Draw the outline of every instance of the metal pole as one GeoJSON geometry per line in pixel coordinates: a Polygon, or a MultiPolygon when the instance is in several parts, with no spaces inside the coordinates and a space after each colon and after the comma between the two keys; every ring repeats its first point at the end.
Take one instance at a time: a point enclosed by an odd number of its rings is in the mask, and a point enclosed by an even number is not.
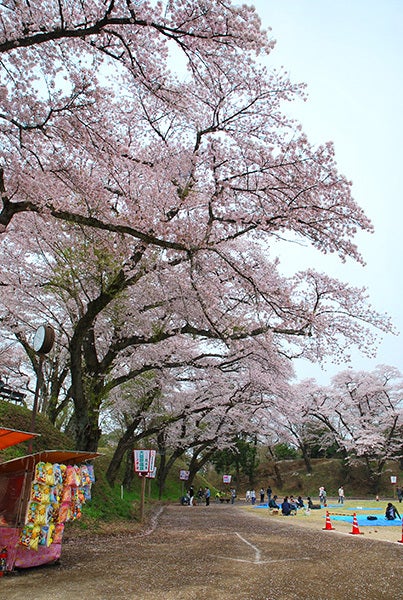
{"type": "MultiPolygon", "coordinates": [[[[40,354],[39,356],[37,377],[36,386],[32,411],[31,422],[31,432],[35,434],[35,427],[36,415],[38,407],[38,403],[40,390],[42,383],[42,378],[43,364],[45,356],[44,354],[40,354]]],[[[31,439],[28,446],[28,451],[31,455],[33,446],[33,440],[31,439]]]]}

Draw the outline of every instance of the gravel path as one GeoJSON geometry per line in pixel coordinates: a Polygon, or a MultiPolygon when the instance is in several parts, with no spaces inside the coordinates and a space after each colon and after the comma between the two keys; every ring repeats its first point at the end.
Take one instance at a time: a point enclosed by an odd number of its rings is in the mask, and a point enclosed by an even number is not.
{"type": "Polygon", "coordinates": [[[9,600],[65,600],[84,598],[99,600],[230,600],[347,600],[401,600],[403,596],[403,544],[384,542],[346,534],[293,526],[289,519],[265,519],[240,507],[213,504],[209,506],[185,507],[170,504],[159,511],[144,531],[125,531],[113,534],[71,537],[64,542],[61,563],[10,574],[0,579],[0,597],[9,600]]]}

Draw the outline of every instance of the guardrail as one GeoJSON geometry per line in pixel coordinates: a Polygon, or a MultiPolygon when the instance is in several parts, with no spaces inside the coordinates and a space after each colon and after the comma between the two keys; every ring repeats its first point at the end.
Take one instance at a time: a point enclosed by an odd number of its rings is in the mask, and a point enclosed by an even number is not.
{"type": "Polygon", "coordinates": [[[26,394],[19,391],[12,387],[8,385],[0,379],[0,398],[4,400],[18,402],[23,403],[26,396],[26,394]]]}

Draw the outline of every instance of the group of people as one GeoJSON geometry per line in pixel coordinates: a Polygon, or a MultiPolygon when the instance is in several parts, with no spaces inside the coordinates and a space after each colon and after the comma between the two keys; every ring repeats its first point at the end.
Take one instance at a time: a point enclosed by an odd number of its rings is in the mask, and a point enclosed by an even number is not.
{"type": "MultiPolygon", "coordinates": [[[[268,486],[266,490],[262,487],[261,486],[259,494],[260,496],[260,504],[264,504],[265,502],[265,497],[267,493],[267,502],[271,502],[270,501],[272,497],[272,490],[270,486],[268,486]]],[[[253,487],[251,490],[247,490],[245,495],[245,499],[247,503],[251,503],[252,505],[256,504],[257,495],[255,490],[253,487]]]]}
{"type": "Polygon", "coordinates": [[[292,495],[290,496],[285,496],[280,506],[277,502],[277,495],[274,495],[271,499],[268,504],[269,509],[280,510],[282,515],[287,516],[296,514],[298,509],[305,508],[305,504],[301,496],[298,496],[296,500],[292,495]]]}
{"type": "MultiPolygon", "coordinates": [[[[279,502],[277,495],[273,495],[270,485],[266,490],[262,487],[259,492],[260,496],[260,504],[264,504],[267,496],[267,502],[269,509],[281,511],[284,516],[296,514],[297,510],[303,508],[307,510],[311,509],[322,508],[323,506],[327,506],[327,497],[326,490],[322,485],[319,491],[319,496],[320,504],[316,506],[308,495],[306,505],[301,495],[295,499],[293,495],[285,496],[282,502],[279,502]]],[[[251,489],[246,491],[245,499],[247,503],[256,504],[257,496],[255,489],[251,489]]],[[[343,488],[339,488],[339,502],[344,503],[344,492],[343,488]]]]}
{"type": "MultiPolygon", "coordinates": [[[[298,496],[296,500],[292,495],[288,496],[285,496],[283,502],[279,505],[277,494],[269,498],[268,505],[269,509],[279,510],[284,515],[289,515],[296,514],[297,510],[302,508],[307,511],[327,507],[327,493],[325,487],[321,486],[319,489],[319,504],[314,504],[310,496],[308,496],[305,504],[301,496],[298,496]]],[[[344,490],[342,486],[338,489],[338,501],[340,504],[344,504],[344,490]]]]}
{"type": "Polygon", "coordinates": [[[211,495],[210,489],[206,486],[203,490],[203,487],[200,487],[196,496],[195,494],[193,486],[190,486],[185,495],[181,500],[181,504],[184,505],[194,506],[198,503],[202,503],[203,499],[207,507],[210,503],[210,499],[211,495]]]}
{"type": "MultiPolygon", "coordinates": [[[[259,492],[260,496],[260,504],[264,504],[266,494],[267,498],[268,508],[280,512],[283,516],[296,515],[298,509],[304,509],[307,511],[327,507],[327,494],[324,486],[319,487],[319,504],[314,504],[310,496],[307,497],[307,501],[306,506],[303,499],[300,495],[295,500],[292,495],[284,497],[283,501],[279,503],[277,495],[273,494],[270,485],[266,490],[262,487],[259,492]]],[[[181,500],[182,504],[191,506],[204,501],[207,507],[210,503],[211,493],[209,487],[200,487],[196,495],[193,486],[191,486],[181,500]]],[[[397,508],[389,501],[385,511],[385,518],[389,520],[393,520],[401,517],[397,508]]],[[[254,488],[246,491],[245,499],[247,503],[256,504],[256,492],[254,488]]],[[[344,504],[344,490],[342,485],[338,490],[338,504],[344,504]]],[[[236,490],[233,486],[230,490],[231,503],[235,503],[236,494],[236,490]]],[[[402,488],[398,488],[397,495],[399,503],[403,501],[403,492],[402,488]]]]}

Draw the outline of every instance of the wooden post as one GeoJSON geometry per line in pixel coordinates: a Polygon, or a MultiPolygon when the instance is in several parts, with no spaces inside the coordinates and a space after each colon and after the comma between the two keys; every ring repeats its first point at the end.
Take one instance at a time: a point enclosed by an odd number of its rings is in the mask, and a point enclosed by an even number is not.
{"type": "Polygon", "coordinates": [[[146,480],[145,473],[141,474],[141,488],[140,509],[140,522],[142,523],[144,519],[144,514],[145,494],[145,488],[146,480]]]}

